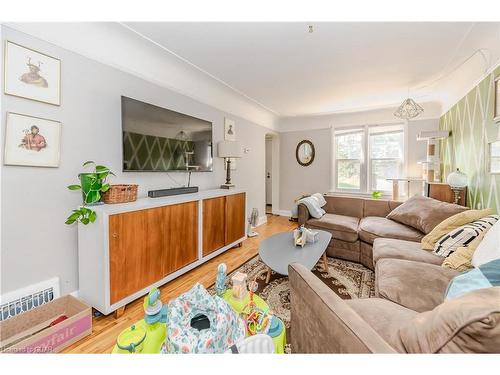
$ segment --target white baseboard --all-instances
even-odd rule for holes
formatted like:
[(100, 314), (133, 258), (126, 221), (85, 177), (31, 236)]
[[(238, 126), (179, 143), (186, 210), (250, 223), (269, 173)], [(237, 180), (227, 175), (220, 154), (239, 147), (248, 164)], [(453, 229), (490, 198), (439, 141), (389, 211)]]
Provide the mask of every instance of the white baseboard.
[(267, 215), (263, 215), (258, 218), (257, 227), (267, 223)]
[(291, 217), (291, 214), (292, 215), (290, 210), (273, 210), (272, 213), (274, 215), (282, 216)]
[(78, 298), (79, 294), (79, 290), (75, 290), (75, 291), (68, 293), (71, 295), (76, 298)]

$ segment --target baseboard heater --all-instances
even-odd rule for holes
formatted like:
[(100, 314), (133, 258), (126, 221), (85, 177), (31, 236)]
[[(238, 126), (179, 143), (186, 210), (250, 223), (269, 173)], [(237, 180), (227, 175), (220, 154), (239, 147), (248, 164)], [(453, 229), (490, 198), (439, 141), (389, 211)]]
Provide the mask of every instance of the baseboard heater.
[(153, 198), (176, 195), (184, 194), (197, 193), (200, 189), (196, 186), (192, 187), (186, 187), (174, 188), (166, 189), (154, 190), (148, 191), (148, 197)]

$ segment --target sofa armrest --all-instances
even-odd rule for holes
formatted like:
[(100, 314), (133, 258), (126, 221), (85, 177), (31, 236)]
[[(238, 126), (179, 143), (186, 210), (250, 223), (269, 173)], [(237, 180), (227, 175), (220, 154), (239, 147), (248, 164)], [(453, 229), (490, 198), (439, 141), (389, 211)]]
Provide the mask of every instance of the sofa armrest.
[(364, 320), (346, 303), (332, 291), (320, 280), (302, 265), (296, 263), (289, 266), (289, 276), (291, 297), (291, 342), (293, 352), (298, 353), (395, 353), (396, 351)]
[(308, 208), (303, 204), (301, 203), (302, 204), (298, 204), (298, 224), (299, 226), (307, 224), (306, 223), (308, 219), (309, 221), (310, 216)]

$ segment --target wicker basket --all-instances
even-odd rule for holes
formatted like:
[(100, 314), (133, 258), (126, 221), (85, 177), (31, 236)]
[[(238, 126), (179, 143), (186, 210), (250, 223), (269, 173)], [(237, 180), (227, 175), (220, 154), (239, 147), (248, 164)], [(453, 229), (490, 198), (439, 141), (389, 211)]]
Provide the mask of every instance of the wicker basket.
[(109, 189), (104, 193), (102, 195), (102, 201), (107, 204), (113, 204), (131, 202), (136, 201), (137, 195), (138, 185), (131, 185), (119, 184), (117, 185), (111, 185)]

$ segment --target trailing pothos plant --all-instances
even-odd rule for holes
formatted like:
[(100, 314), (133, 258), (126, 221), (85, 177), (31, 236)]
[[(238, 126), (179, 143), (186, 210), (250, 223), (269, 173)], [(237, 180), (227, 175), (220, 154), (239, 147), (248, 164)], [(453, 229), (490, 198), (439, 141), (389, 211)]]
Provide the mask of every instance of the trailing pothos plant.
[(68, 217), (65, 223), (69, 225), (74, 223), (79, 222), (85, 225), (92, 223), (96, 220), (97, 216), (96, 212), (88, 207), (99, 203), (101, 198), (101, 194), (109, 190), (109, 185), (106, 181), (109, 175), (115, 175), (109, 169), (109, 168), (102, 165), (97, 165), (92, 161), (88, 161), (83, 164), (84, 167), (91, 165), (95, 166), (93, 171), (79, 174), (80, 181), (80, 185), (69, 185), (68, 190), (82, 190), (83, 205), (72, 211), (71, 215)]

